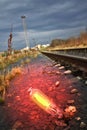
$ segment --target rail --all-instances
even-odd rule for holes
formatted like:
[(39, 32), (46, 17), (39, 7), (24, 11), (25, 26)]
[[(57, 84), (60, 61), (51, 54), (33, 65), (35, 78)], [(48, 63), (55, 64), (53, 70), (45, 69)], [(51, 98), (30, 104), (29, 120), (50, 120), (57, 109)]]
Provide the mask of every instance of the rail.
[(78, 56), (66, 54), (61, 54), (57, 53), (54, 51), (55, 52), (42, 51), (41, 53), (45, 55), (53, 60), (55, 60), (57, 62), (61, 62), (66, 64), (70, 64), (74, 67), (76, 67), (81, 70), (87, 72), (87, 57)]
[(87, 57), (87, 47), (83, 48), (69, 48), (59, 49), (51, 50), (54, 52), (60, 54), (66, 54), (78, 56), (83, 57)]

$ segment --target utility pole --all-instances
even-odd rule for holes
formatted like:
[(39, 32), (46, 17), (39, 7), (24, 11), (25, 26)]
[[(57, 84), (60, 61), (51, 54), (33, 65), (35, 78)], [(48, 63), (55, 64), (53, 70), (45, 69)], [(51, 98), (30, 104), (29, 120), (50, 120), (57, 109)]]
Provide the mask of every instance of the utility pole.
[(27, 29), (25, 21), (26, 16), (21, 16), (23, 24), (24, 29), (24, 33), (26, 45), (26, 48), (28, 51), (29, 47), (29, 42), (27, 38)]
[(12, 34), (13, 26), (11, 26), (11, 30), (8, 41), (8, 51), (10, 55), (12, 51), (12, 36), (13, 38)]

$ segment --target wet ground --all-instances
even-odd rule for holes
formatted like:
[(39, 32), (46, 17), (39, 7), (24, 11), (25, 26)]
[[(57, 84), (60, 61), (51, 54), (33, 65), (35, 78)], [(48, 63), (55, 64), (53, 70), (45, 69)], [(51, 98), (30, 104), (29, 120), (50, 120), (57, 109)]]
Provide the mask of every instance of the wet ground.
[[(0, 105), (0, 130), (86, 130), (87, 128), (87, 84), (84, 84), (82, 80), (78, 78), (73, 76), (72, 74), (67, 74), (69, 75), (64, 74), (65, 70), (66, 69), (59, 69), (59, 67), (54, 65), (52, 61), (49, 59), (43, 56), (39, 56), (38, 58), (34, 59), (23, 69), (23, 73), (11, 81), (10, 86), (8, 89), (6, 97), (6, 101), (4, 105)], [(31, 87), (39, 89), (44, 93), (52, 100), (55, 102), (60, 109), (64, 111), (68, 106), (75, 106), (76, 108), (76, 112), (72, 117), (67, 120), (63, 119), (59, 120), (58, 119), (53, 117), (44, 111), (35, 104), (31, 99), (28, 93), (29, 86), (30, 87)], [(74, 88), (78, 90), (78, 92), (71, 93), (71, 92)], [(56, 81), (60, 82), (58, 86), (56, 86)], [(70, 103), (69, 102), (70, 100), (74, 100), (74, 102)]]

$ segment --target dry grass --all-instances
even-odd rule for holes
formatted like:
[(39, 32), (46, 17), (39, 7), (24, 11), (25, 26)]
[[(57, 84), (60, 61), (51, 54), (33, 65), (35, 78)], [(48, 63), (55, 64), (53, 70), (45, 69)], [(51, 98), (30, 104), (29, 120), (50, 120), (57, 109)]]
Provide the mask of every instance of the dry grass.
[(22, 74), (22, 70), (21, 67), (16, 67), (12, 69), (11, 72), (10, 72), (6, 75), (5, 79), (10, 81), (12, 79), (17, 75)]
[(12, 69), (11, 72), (9, 72), (6, 76), (2, 75), (0, 75), (0, 103), (4, 103), (5, 101), (5, 95), (7, 87), (9, 87), (10, 80), (11, 80), (17, 75), (21, 74), (22, 72), (21, 67), (16, 67)]

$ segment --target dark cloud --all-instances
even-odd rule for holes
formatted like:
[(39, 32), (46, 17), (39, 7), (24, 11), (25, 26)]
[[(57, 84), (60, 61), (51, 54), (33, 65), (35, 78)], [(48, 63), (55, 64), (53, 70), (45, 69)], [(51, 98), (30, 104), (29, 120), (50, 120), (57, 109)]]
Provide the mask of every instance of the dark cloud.
[[(25, 46), (24, 34), (21, 16), (24, 15), (26, 16), (26, 23), (28, 35), (28, 38), (31, 46), (34, 46), (36, 40), (36, 43), (46, 43), (51, 41), (52, 39), (57, 38), (68, 38), (72, 36), (78, 35), (81, 31), (84, 31), (87, 26), (87, 0), (48, 0), (50, 1), (44, 0), (14, 0), (16, 1), (8, 0), (1, 0), (0, 3), (0, 51), (6, 49), (7, 47), (7, 43), (10, 31), (11, 25), (12, 23), (13, 25), (13, 42), (14, 48), (18, 49), (21, 48)], [(3, 46), (2, 44), (3, 42)]]

